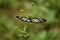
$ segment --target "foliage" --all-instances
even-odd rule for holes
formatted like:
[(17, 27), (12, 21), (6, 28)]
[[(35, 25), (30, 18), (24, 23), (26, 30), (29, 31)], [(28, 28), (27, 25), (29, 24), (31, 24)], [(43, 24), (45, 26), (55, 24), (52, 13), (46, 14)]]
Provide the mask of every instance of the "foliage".
[[(1, 7), (0, 12), (0, 40), (60, 40), (60, 0), (0, 0), (0, 9)], [(25, 22), (19, 21), (21, 20), (16, 19), (16, 15), (28, 17), (37, 18), (43, 18), (47, 19), (47, 21), (39, 24), (35, 23)], [(22, 15), (20, 9), (22, 9), (23, 10)], [(10, 16), (13, 15), (12, 17)]]

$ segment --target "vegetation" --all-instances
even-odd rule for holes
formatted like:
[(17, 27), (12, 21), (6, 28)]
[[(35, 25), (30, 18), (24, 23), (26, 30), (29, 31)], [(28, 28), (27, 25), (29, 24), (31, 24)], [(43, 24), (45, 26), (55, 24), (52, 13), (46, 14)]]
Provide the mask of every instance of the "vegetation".
[[(60, 40), (60, 0), (0, 0), (0, 40)], [(41, 23), (37, 23), (25, 22), (21, 21), (16, 18), (16, 15), (28, 17), (35, 18), (43, 18), (47, 20), (46, 22)]]

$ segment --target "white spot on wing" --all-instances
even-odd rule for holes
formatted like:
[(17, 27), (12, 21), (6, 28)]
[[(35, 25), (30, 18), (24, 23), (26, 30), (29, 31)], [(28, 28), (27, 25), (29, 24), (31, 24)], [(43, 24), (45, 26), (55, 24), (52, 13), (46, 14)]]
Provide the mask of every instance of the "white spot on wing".
[(32, 19), (33, 22), (41, 22), (37, 19)]

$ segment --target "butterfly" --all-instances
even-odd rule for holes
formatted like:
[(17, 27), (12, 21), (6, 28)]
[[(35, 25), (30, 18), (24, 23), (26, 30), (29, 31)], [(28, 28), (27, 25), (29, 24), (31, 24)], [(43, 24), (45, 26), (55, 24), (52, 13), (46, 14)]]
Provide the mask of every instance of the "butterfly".
[(40, 18), (30, 18), (18, 16), (16, 16), (16, 18), (22, 21), (27, 22), (39, 23), (41, 23), (47, 21), (46, 19)]

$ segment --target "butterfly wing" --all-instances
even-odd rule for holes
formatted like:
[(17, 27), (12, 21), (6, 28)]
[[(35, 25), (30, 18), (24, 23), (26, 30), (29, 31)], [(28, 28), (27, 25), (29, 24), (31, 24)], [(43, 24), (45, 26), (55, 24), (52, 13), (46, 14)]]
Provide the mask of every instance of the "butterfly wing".
[(25, 17), (16, 16), (16, 18), (17, 18), (22, 21), (26, 22), (30, 22), (30, 19)]
[(35, 23), (41, 23), (47, 21), (44, 19), (32, 18), (31, 21)]
[(41, 19), (35, 18), (29, 18), (17, 16), (15, 17), (22, 21), (27, 22), (39, 23), (45, 22), (47, 20), (40, 18)]
[(31, 21), (35, 23), (40, 23), (40, 20), (36, 18), (32, 18)]

